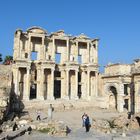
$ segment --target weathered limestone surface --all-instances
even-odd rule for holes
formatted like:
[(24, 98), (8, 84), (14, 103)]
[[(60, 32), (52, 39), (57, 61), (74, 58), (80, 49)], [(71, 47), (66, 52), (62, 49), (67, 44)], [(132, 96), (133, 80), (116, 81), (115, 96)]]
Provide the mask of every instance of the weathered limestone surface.
[(79, 36), (72, 36), (65, 34), (63, 30), (58, 31), (50, 34), (45, 30), (39, 27), (33, 27), (28, 29), (24, 32), (18, 29), (15, 33), (14, 41), (13, 68), (13, 78), (14, 92), (21, 100), (25, 101), (34, 99), (39, 100), (53, 100), (58, 98), (68, 100), (78, 100), (76, 99), (90, 100), (98, 96), (98, 90), (97, 92), (98, 86), (98, 39), (92, 39), (81, 33)]
[(3, 65), (0, 65), (0, 81), (1, 79), (0, 86), (0, 122), (1, 122), (5, 114), (6, 115), (8, 113), (9, 109), (9, 104), (8, 106), (9, 100), (9, 98), (11, 89), (12, 73), (12, 67), (11, 65), (7, 66)]

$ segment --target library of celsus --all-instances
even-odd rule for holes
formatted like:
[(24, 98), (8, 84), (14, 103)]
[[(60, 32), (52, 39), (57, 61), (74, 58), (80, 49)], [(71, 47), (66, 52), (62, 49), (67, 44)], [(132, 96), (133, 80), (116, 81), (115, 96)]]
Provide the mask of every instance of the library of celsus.
[(39, 27), (33, 27), (24, 32), (22, 30), (18, 30), (15, 32), (14, 45), (14, 54), (13, 56), (14, 62), (13, 66), (14, 88), (15, 93), (22, 99), (25, 100), (37, 99), (38, 100), (53, 100), (58, 98), (65, 99), (74, 100), (81, 99), (85, 99), (89, 100), (97, 96), (97, 92), (98, 62), (98, 57), (97, 53), (98, 47), (98, 39), (91, 39), (85, 35), (81, 34), (75, 37), (65, 34), (63, 30), (49, 34), (43, 29)]
[(121, 112), (127, 110), (133, 112), (140, 112), (140, 59), (135, 60), (133, 64), (110, 64), (105, 67), (105, 72), (102, 74), (99, 73), (98, 68), (98, 39), (92, 39), (81, 33), (79, 36), (73, 36), (65, 34), (63, 30), (58, 31), (50, 34), (45, 30), (39, 27), (33, 27), (24, 32), (19, 29), (15, 31), (14, 43), (13, 66), (13, 85), (15, 94), (23, 101), (28, 101), (35, 100), (40, 101), (44, 100), (45, 102), (58, 99), (67, 100), (82, 100), (92, 102), (96, 106), (103, 108), (114, 108)]

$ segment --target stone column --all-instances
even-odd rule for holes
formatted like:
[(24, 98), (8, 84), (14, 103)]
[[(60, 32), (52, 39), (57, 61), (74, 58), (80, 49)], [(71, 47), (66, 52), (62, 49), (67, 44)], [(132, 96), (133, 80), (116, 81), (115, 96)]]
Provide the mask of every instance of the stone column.
[(90, 71), (87, 71), (87, 96), (86, 96), (89, 101), (90, 98)]
[(47, 99), (50, 100), (54, 100), (54, 69), (51, 69), (51, 73), (50, 84), (49, 82), (50, 86), (50, 92), (49, 90), (48, 95)]
[(72, 98), (70, 97), (69, 88), (70, 88), (69, 85), (70, 82), (68, 81), (70, 80), (69, 77), (69, 70), (66, 70), (66, 97), (64, 98), (68, 99)]
[(71, 94), (71, 99), (73, 100), (78, 99), (78, 94), (77, 96), (78, 90), (78, 73), (76, 69), (75, 72), (75, 77), (74, 75), (75, 81), (73, 81), (74, 83), (71, 82), (72, 89)]
[(124, 98), (123, 100), (124, 92), (124, 87), (123, 83), (120, 83), (119, 85), (119, 89), (117, 93), (118, 94), (117, 99), (117, 109), (119, 112), (123, 112), (124, 108), (123, 110), (124, 102)]
[(24, 91), (23, 94), (24, 92), (23, 96), (23, 100), (29, 100), (30, 96), (30, 68), (26, 68), (27, 74), (26, 75), (26, 79), (24, 83), (25, 85), (24, 87)]
[(66, 89), (65, 84), (65, 71), (63, 70), (61, 70), (61, 86), (62, 84), (61, 89), (61, 98), (63, 99), (65, 96), (65, 87)]
[(45, 60), (46, 58), (46, 54), (45, 41), (45, 37), (42, 37), (42, 49), (43, 47), (42, 52), (42, 59)]
[(16, 41), (17, 45), (16, 43), (17, 49), (17, 54), (18, 58), (21, 58), (21, 51), (20, 40), (21, 32), (19, 31), (17, 31), (17, 37), (16, 35), (17, 43)]
[(78, 62), (78, 41), (76, 41), (76, 43), (75, 50), (76, 48), (75, 53), (75, 61)]
[(88, 41), (87, 43), (87, 63), (91, 62), (90, 61), (89, 58), (90, 60), (90, 45)]
[(82, 80), (82, 85), (81, 89), (82, 93), (82, 99), (86, 99), (86, 75), (85, 71), (82, 71), (81, 82)]
[(15, 68), (14, 72), (15, 71), (14, 84), (16, 85), (14, 86), (15, 90), (15, 93), (18, 97), (19, 95), (19, 68)]
[(78, 70), (75, 70), (75, 99), (78, 99)]
[(13, 58), (14, 60), (18, 58), (19, 51), (18, 53), (19, 50), (18, 47), (18, 37), (15, 36), (14, 39), (14, 49)]
[(130, 93), (131, 89), (130, 88), (130, 83), (127, 89), (129, 98), (128, 103), (128, 111), (131, 112), (131, 97)]
[(28, 60), (31, 60), (31, 36), (29, 34), (28, 43)]
[(70, 48), (69, 44), (69, 40), (67, 40), (66, 42), (67, 46), (66, 44), (67, 50), (67, 54), (66, 52), (67, 56), (67, 60), (69, 63), (69, 55), (70, 51), (68, 50), (70, 49), (69, 46)]
[(95, 54), (95, 63), (98, 63), (98, 41), (96, 41), (95, 47), (96, 45)]
[(40, 72), (40, 76), (39, 74), (40, 78), (40, 93), (38, 95), (38, 99), (43, 100), (44, 100), (44, 69), (41, 69)]
[(97, 98), (98, 94), (98, 72), (95, 72), (95, 95)]
[(139, 86), (138, 82), (135, 82), (135, 92), (134, 97), (135, 95), (134, 100), (134, 107), (135, 113), (138, 113), (139, 111), (139, 98), (140, 98), (138, 94), (139, 92)]
[(53, 37), (52, 43), (53, 41), (52, 48), (52, 60), (55, 61), (55, 39)]
[(45, 82), (41, 80), (43, 79), (41, 78), (44, 77), (44, 73), (42, 69), (38, 68), (37, 71), (37, 99), (39, 100), (43, 100), (44, 99), (42, 91), (43, 91), (42, 87), (43, 89), (43, 85), (42, 82)]

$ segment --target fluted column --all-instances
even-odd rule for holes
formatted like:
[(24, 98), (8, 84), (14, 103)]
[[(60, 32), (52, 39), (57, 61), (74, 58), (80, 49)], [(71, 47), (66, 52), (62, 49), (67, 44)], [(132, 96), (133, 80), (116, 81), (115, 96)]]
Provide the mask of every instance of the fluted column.
[(85, 71), (82, 71), (82, 77), (81, 75), (82, 84), (82, 88), (81, 86), (82, 92), (82, 99), (86, 99), (86, 75)]
[(70, 80), (69, 77), (69, 70), (66, 70), (66, 97), (64, 98), (70, 99), (71, 97), (70, 98), (69, 87), (70, 89), (69, 84), (70, 83), (69, 80)]
[(67, 61), (69, 61), (69, 52), (70, 54), (69, 49), (70, 49), (69, 46), (70, 48), (69, 44), (69, 40), (66, 41), (67, 53)]
[(76, 60), (74, 61), (78, 62), (78, 48), (79, 50), (78, 45), (78, 41), (76, 41), (76, 43), (75, 50), (76, 48), (75, 53), (75, 58)]
[(40, 74), (40, 97), (38, 97), (42, 100), (44, 100), (44, 75), (45, 77), (44, 73), (44, 69), (41, 69)]
[(44, 81), (41, 79), (44, 78), (44, 69), (42, 69), (38, 68), (37, 73), (37, 99), (39, 100), (43, 100), (44, 99), (43, 95), (44, 97), (43, 92), (43, 86), (44, 88), (43, 83)]
[(98, 72), (95, 72), (95, 86), (94, 84), (95, 90), (95, 95), (97, 98), (98, 94)]
[(61, 70), (61, 98), (64, 99), (69, 99), (68, 95), (67, 94), (67, 80), (66, 71), (65, 70)]
[(15, 89), (15, 94), (19, 96), (19, 68), (15, 68), (15, 75), (14, 79)]
[(52, 44), (52, 60), (55, 61), (55, 39), (53, 37)]
[(90, 99), (90, 71), (87, 71), (87, 99)]
[(28, 43), (28, 60), (31, 60), (31, 36), (29, 34)]
[(74, 99), (78, 99), (78, 72), (79, 71), (75, 70), (75, 94)]
[(49, 90), (48, 95), (47, 99), (52, 100), (54, 100), (54, 69), (51, 69), (50, 84), (49, 82), (50, 86), (50, 92)]
[(88, 41), (87, 43), (87, 63), (91, 62), (90, 61), (89, 59), (90, 57), (90, 45)]
[(129, 86), (127, 88), (129, 98), (128, 103), (128, 111), (131, 112), (131, 97), (130, 92), (131, 88), (130, 90), (130, 83)]
[(29, 100), (30, 96), (30, 68), (26, 68), (27, 74), (26, 75), (26, 79), (24, 83), (25, 87), (24, 85), (24, 91), (23, 94), (24, 92), (23, 96), (23, 100)]
[(42, 51), (39, 53), (42, 53), (42, 59), (45, 60), (46, 56), (45, 41), (45, 37), (42, 37)]

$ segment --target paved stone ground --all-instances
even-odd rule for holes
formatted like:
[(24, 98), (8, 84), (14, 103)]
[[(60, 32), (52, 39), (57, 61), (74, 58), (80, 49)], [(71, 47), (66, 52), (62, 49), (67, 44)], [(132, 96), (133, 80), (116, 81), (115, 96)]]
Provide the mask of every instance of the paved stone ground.
[(41, 133), (37, 132), (34, 132), (30, 135), (26, 135), (16, 138), (16, 140), (26, 140), (24, 139), (29, 140), (140, 140), (140, 133), (139, 131), (135, 131), (127, 133), (126, 136), (127, 137), (122, 137), (122, 135), (120, 134), (115, 134), (113, 135), (109, 134), (105, 134), (97, 133), (96, 131), (92, 130), (90, 132), (86, 133), (84, 128), (81, 128), (71, 132), (68, 136), (64, 137), (59, 137), (49, 136), (46, 134)]
[[(113, 110), (99, 109), (100, 108), (91, 107), (87, 108), (68, 110), (63, 111), (61, 110), (55, 110), (53, 113), (53, 119), (57, 120), (62, 121), (71, 129), (71, 133), (67, 135), (69, 136), (63, 137), (59, 137), (49, 136), (46, 134), (32, 131), (34, 132), (30, 135), (24, 135), (20, 137), (16, 138), (16, 140), (57, 140), (98, 140), (140, 140), (140, 133), (139, 131), (129, 132), (126, 137), (122, 138), (121, 134), (105, 134), (97, 132), (93, 129), (90, 130), (90, 132), (86, 133), (84, 128), (82, 126), (82, 121), (81, 116), (82, 116), (84, 112), (88, 114), (91, 120), (92, 120), (91, 118), (98, 119), (108, 119), (112, 118), (117, 117), (121, 114)], [(36, 120), (36, 110), (33, 106), (32, 108), (28, 109), (30, 117), (34, 120)], [(42, 109), (42, 105), (41, 106), (41, 118), (47, 118), (47, 109)], [(44, 108), (45, 106), (45, 105), (43, 106)], [(91, 121), (92, 124), (93, 122)]]

